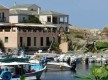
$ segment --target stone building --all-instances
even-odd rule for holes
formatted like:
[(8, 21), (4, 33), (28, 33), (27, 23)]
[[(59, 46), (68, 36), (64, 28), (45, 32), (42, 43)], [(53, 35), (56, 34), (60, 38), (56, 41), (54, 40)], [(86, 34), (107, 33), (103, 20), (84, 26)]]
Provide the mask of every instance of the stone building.
[(0, 5), (0, 22), (6, 22), (4, 23), (9, 22), (9, 9), (7, 7)]
[[(10, 49), (13, 51), (21, 47), (22, 48), (26, 48), (32, 50), (45, 49), (45, 48), (48, 49), (51, 43), (51, 41), (54, 41), (58, 43), (60, 40), (60, 32), (61, 30), (66, 32), (70, 31), (68, 29), (69, 17), (68, 15), (52, 11), (42, 11), (40, 7), (34, 4), (15, 4), (14, 6), (9, 9), (1, 5), (0, 6), (0, 38), (3, 42), (4, 46), (7, 50)], [(40, 20), (42, 24), (32, 23), (22, 23), (22, 21), (27, 20), (29, 20), (29, 17), (30, 15), (34, 15), (36, 17)]]
[(35, 50), (40, 48), (42, 49), (47, 48), (47, 50), (50, 45), (52, 40), (56, 40), (54, 41), (58, 42), (58, 34), (57, 27), (52, 25), (47, 25), (45, 26), (41, 24), (29, 24), (25, 23), (27, 24), (22, 23), (24, 24), (20, 23), (16, 24), (7, 23), (4, 23), (0, 24), (0, 38), (3, 42), (4, 43), (4, 47), (8, 49), (16, 49), (20, 47), (25, 48), (32, 50)]

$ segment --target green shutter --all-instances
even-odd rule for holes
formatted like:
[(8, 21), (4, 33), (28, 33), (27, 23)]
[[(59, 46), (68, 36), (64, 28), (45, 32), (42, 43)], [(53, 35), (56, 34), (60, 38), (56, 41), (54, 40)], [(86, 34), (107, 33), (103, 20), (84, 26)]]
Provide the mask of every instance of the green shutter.
[(8, 37), (5, 37), (5, 43), (8, 43)]

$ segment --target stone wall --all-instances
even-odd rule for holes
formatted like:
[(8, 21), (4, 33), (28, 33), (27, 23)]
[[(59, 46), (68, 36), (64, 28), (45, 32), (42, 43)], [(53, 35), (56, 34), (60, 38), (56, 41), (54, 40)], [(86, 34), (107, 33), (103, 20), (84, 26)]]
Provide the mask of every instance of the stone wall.
[(68, 50), (68, 42), (64, 42), (60, 44), (59, 47), (63, 53), (66, 53)]

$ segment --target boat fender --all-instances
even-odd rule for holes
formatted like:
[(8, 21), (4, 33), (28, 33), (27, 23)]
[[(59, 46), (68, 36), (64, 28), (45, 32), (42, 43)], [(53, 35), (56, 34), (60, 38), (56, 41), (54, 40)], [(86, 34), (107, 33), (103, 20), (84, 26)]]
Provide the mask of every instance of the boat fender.
[(63, 68), (63, 66), (61, 64), (60, 67), (61, 71)]
[(2, 80), (12, 80), (12, 74), (11, 73), (7, 71), (3, 71), (1, 74), (1, 76)]

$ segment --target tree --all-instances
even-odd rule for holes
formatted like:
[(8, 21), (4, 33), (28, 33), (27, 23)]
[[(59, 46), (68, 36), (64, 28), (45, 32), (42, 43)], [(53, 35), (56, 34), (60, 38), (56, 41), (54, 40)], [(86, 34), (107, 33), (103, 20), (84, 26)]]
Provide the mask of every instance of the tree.
[(51, 49), (55, 50), (59, 50), (59, 44), (57, 42), (53, 41), (51, 48)]
[(5, 50), (4, 47), (2, 40), (0, 38), (0, 49), (2, 49), (4, 51)]
[(68, 43), (69, 50), (73, 50), (73, 44), (71, 40), (69, 40), (69, 45)]
[(38, 17), (33, 16), (35, 15), (30, 15), (29, 18), (29, 20), (25, 20), (21, 22), (24, 23), (34, 23), (41, 24), (41, 23)]

